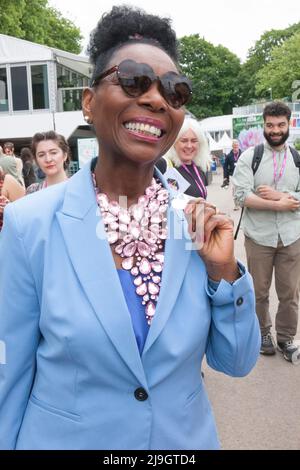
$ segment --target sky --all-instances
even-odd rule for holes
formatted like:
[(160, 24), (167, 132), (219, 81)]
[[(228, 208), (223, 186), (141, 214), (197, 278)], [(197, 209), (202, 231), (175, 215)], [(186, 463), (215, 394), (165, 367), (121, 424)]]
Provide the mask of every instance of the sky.
[(263, 32), (273, 29), (283, 29), (292, 24), (300, 21), (300, 13), (299, 0), (192, 0), (144, 0), (128, 1), (116, 0), (115, 2), (106, 0), (48, 0), (49, 5), (54, 7), (78, 26), (84, 36), (83, 45), (83, 52), (87, 44), (90, 31), (94, 28), (103, 13), (109, 11), (114, 4), (130, 4), (144, 8), (147, 12), (170, 17), (174, 28), (178, 37), (197, 33), (215, 45), (221, 44), (236, 54), (242, 61), (246, 60), (248, 49), (253, 46)]

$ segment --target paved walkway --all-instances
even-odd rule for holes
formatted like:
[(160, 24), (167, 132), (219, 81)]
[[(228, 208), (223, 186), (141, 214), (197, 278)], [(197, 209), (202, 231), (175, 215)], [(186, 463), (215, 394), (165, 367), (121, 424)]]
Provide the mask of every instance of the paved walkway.
[[(289, 449), (300, 450), (300, 366), (294, 366), (283, 359), (281, 354), (277, 352), (276, 356), (267, 357), (261, 356), (254, 370), (246, 378), (232, 378), (216, 372), (206, 366), (203, 367), (207, 389), (215, 414), (221, 442), (223, 449)], [(233, 211), (232, 190), (220, 188), (222, 177), (220, 167), (213, 178), (213, 182), (208, 188), (208, 199), (233, 218), (237, 222), (241, 211)], [(245, 264), (245, 254), (243, 244), (244, 234), (240, 232), (236, 245), (236, 256)], [(277, 299), (274, 287), (272, 287), (270, 302), (270, 306), (273, 317), (276, 310)], [(299, 324), (297, 339), (300, 340), (300, 326)]]

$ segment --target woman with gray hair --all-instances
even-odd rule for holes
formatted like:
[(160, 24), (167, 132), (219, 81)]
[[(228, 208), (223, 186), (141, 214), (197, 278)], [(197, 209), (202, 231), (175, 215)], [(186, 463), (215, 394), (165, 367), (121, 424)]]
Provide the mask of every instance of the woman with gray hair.
[[(187, 181), (190, 185), (184, 194), (197, 198), (200, 197), (206, 199), (207, 195), (206, 187), (207, 183), (206, 173), (210, 167), (211, 160), (210, 155), (208, 141), (197, 120), (191, 117), (186, 116), (174, 144), (169, 151), (165, 154), (164, 159), (169, 160), (176, 169)], [(163, 171), (163, 164), (159, 162), (158, 168)]]

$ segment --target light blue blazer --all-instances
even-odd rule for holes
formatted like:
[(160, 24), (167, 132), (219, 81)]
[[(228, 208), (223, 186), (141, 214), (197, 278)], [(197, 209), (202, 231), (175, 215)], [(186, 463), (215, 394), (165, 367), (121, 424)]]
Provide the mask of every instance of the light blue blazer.
[[(255, 365), (259, 350), (260, 336), (255, 312), (252, 282), (248, 272), (232, 285), (223, 280), (213, 295), (209, 291), (205, 267), (197, 252), (188, 249), (189, 238), (186, 233), (179, 235), (186, 219), (181, 212), (169, 209), (170, 239), (166, 241), (163, 279), (156, 314), (148, 335), (143, 352), (140, 357), (129, 313), (97, 206), (88, 164), (67, 182), (26, 197), (7, 207), (0, 242), (0, 339), (2, 346), (0, 373), (0, 449), (217, 449), (219, 445), (214, 419), (200, 372), (201, 364), (204, 354), (212, 368), (232, 376), (245, 376)], [(148, 399), (138, 400), (134, 394), (141, 387), (148, 395)]]

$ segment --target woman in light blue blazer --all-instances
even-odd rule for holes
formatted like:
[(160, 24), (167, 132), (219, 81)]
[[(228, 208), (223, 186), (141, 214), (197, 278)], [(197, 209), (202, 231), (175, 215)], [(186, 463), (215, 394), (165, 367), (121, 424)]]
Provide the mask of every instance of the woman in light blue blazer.
[(191, 94), (191, 82), (178, 71), (175, 34), (166, 20), (126, 7), (115, 7), (99, 23), (91, 38), (89, 50), (94, 68), (91, 87), (84, 91), (83, 106), (85, 119), (93, 125), (99, 141), (99, 159), (88, 164), (69, 180), (11, 204), (7, 207), (0, 242), (0, 449), (218, 449), (219, 445), (215, 423), (200, 372), (203, 355), (212, 368), (232, 376), (244, 376), (254, 367), (259, 352), (260, 338), (254, 306), (254, 295), (250, 276), (235, 260), (233, 250), (233, 229), (231, 221), (206, 202), (197, 200), (182, 210), (177, 199), (167, 192), (165, 180), (153, 165), (171, 146), (183, 122), (184, 106)]

